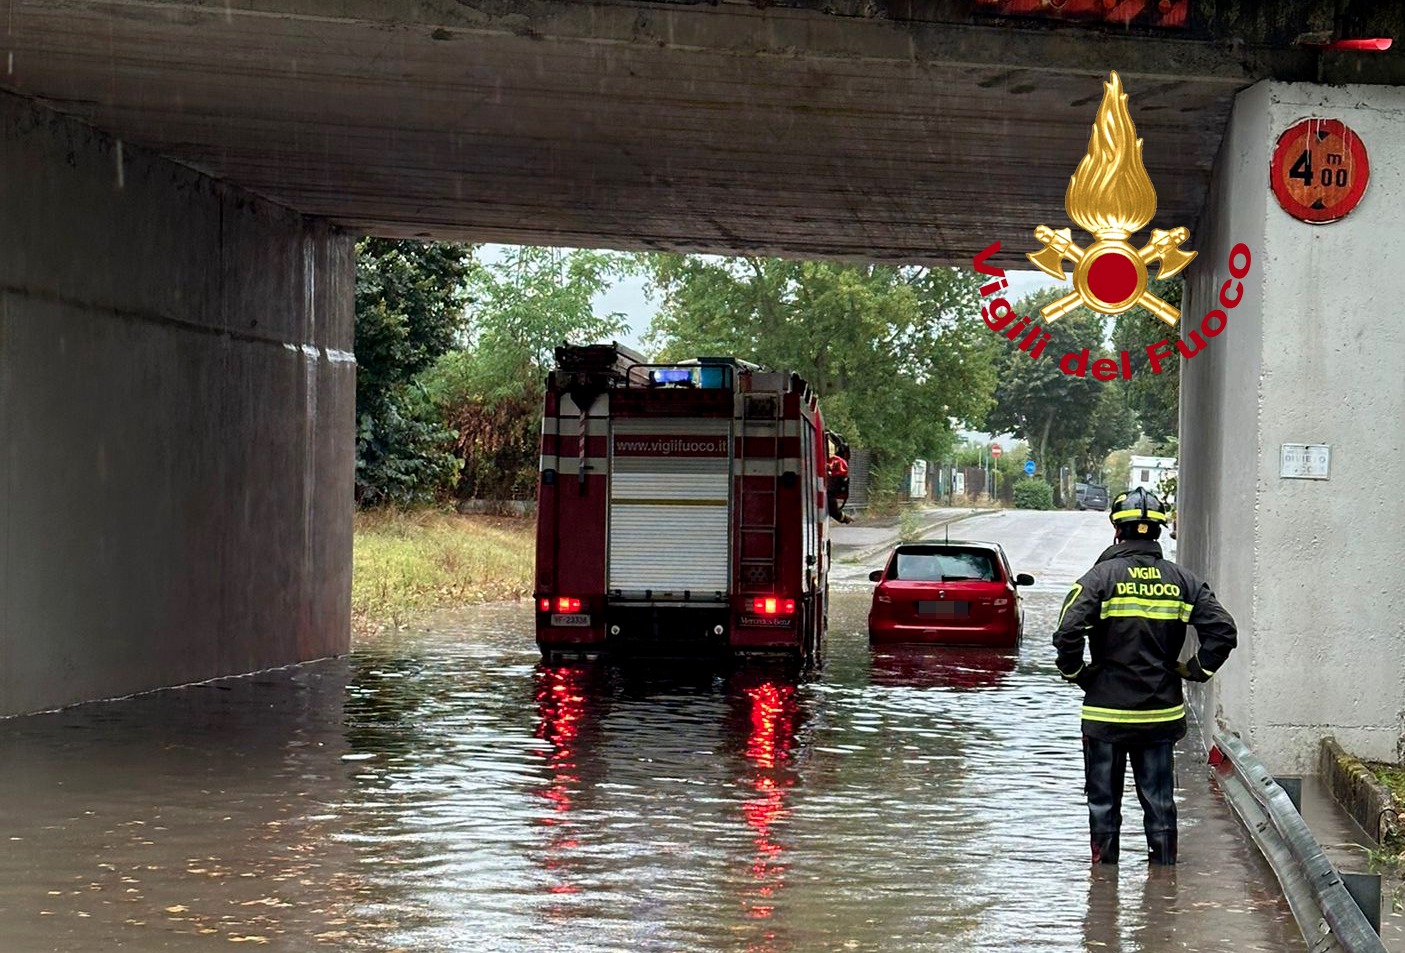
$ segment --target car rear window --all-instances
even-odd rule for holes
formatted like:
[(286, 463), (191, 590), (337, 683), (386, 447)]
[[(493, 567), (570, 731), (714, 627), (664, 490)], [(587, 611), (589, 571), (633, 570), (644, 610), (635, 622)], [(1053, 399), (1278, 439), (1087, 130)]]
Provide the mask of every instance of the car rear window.
[(999, 581), (1001, 577), (997, 565), (995, 554), (988, 550), (972, 549), (945, 548), (940, 550), (899, 551), (896, 555), (894, 567), (888, 578), (906, 581), (930, 581), (934, 582), (968, 580)]

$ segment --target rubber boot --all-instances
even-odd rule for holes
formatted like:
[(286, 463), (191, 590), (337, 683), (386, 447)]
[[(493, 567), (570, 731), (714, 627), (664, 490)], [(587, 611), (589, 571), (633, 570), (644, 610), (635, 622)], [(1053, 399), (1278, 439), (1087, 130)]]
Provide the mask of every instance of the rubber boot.
[(1119, 834), (1122, 818), (1120, 810), (1126, 758), (1124, 750), (1114, 744), (1084, 735), (1085, 785), (1089, 811), (1092, 859), (1094, 863), (1117, 864), (1120, 856)]
[(1091, 836), (1091, 854), (1093, 863), (1110, 864), (1118, 864), (1120, 855), (1120, 834), (1116, 831), (1111, 832), (1094, 832)]
[(1174, 798), (1174, 772), (1173, 743), (1167, 742), (1145, 746), (1138, 746), (1128, 750), (1139, 799), (1144, 811), (1144, 825), (1151, 863), (1161, 865), (1175, 865), (1177, 856), (1177, 813)]
[(1177, 860), (1178, 840), (1177, 831), (1166, 831), (1148, 832), (1147, 837), (1149, 849), (1149, 862), (1155, 865), (1168, 866), (1176, 865)]

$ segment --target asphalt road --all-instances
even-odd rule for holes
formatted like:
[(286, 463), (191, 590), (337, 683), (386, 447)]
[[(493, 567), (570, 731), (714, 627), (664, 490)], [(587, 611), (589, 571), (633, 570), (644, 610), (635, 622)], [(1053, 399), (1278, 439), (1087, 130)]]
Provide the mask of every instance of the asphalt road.
[[(1015, 573), (1027, 572), (1035, 576), (1036, 584), (1025, 592), (1032, 593), (1056, 590), (1062, 595), (1112, 541), (1112, 529), (1105, 513), (1096, 512), (1004, 510), (961, 520), (928, 534), (926, 538), (996, 542), (1003, 546)], [(869, 585), (867, 577), (870, 571), (882, 567), (888, 555), (886, 551), (861, 562), (851, 562), (840, 554), (831, 572), (831, 584), (846, 589)]]

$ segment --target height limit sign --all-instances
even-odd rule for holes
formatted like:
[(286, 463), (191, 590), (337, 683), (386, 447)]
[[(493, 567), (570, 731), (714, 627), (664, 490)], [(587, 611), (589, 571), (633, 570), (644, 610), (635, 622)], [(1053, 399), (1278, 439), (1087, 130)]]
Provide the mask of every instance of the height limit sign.
[(1303, 119), (1280, 135), (1272, 159), (1270, 171), (1271, 188), (1281, 206), (1293, 217), (1312, 224), (1324, 224), (1342, 219), (1356, 207), (1365, 191), (1369, 178), (1369, 161), (1364, 143), (1348, 126), (1336, 119)]

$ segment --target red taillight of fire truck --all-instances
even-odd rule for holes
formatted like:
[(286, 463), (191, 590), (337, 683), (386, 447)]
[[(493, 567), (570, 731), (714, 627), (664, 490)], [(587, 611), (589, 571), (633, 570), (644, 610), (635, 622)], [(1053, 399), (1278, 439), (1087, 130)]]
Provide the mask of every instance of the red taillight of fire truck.
[(779, 599), (775, 597), (765, 597), (752, 599), (752, 611), (759, 615), (771, 616), (780, 615), (793, 615), (796, 610), (796, 604), (794, 599)]
[(559, 348), (547, 386), (542, 429), (535, 594), (537, 641), (545, 657), (586, 653), (692, 654), (717, 652), (779, 654), (814, 664), (821, 658), (827, 608), (829, 443), (816, 397), (801, 378), (724, 357), (657, 366), (618, 344)]

